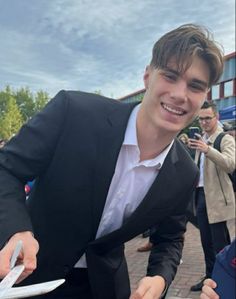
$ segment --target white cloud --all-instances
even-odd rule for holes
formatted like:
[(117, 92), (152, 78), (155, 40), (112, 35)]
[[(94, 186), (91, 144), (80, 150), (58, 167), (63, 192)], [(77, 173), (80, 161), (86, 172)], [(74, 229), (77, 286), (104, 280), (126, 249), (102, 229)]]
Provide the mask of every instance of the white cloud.
[(41, 89), (48, 90), (52, 95), (62, 88), (78, 89), (88, 91), (101, 90), (104, 95), (119, 97), (143, 87), (142, 74), (151, 57), (152, 46), (159, 37), (168, 31), (182, 24), (191, 22), (205, 25), (211, 29), (219, 42), (223, 44), (226, 54), (235, 51), (235, 15), (234, 0), (184, 0), (180, 1), (172, 0), (122, 0), (118, 1), (100, 0), (55, 0), (51, 1), (39, 0), (8, 0), (1, 5), (0, 18), (0, 37), (1, 41), (0, 54), (0, 87), (8, 83), (16, 87), (21, 87), (23, 83), (33, 89)]

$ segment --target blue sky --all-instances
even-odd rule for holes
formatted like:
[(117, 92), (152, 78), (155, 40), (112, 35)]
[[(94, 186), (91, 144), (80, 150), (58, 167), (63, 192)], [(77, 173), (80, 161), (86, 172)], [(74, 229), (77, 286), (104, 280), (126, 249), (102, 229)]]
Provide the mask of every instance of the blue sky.
[(104, 95), (118, 98), (143, 88), (142, 78), (145, 67), (150, 62), (152, 46), (158, 38), (168, 31), (186, 23), (196, 23), (207, 26), (214, 34), (215, 39), (222, 44), (226, 55), (235, 51), (235, 0), (95, 0), (0, 0), (0, 90), (8, 84), (14, 88), (29, 87), (32, 91), (45, 90), (52, 96), (62, 89), (73, 89), (91, 92), (99, 89)]

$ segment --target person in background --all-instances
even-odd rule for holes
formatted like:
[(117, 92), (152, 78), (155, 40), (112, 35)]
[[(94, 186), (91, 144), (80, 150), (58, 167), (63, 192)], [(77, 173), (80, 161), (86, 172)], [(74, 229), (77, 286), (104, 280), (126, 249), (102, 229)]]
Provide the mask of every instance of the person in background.
[(200, 298), (203, 299), (232, 299), (236, 298), (236, 284), (235, 280), (236, 276), (236, 250), (235, 245), (236, 239), (234, 239), (231, 244), (225, 247), (221, 252), (216, 255), (216, 260), (212, 274), (212, 279), (205, 279), (204, 284)]
[(194, 160), (195, 156), (195, 150), (191, 149), (189, 146), (189, 138), (187, 134), (185, 133), (183, 133), (179, 135), (178, 138), (184, 145), (186, 149), (190, 155), (193, 160)]
[(183, 144), (187, 146), (188, 144), (188, 139), (189, 139), (187, 134), (185, 133), (183, 133), (179, 135), (178, 138)]
[[(163, 297), (174, 277), (181, 258), (186, 221), (185, 213), (191, 195), (198, 181), (199, 171), (179, 140), (175, 138), (181, 130), (195, 119), (210, 87), (217, 82), (223, 71), (223, 54), (207, 30), (199, 25), (187, 24), (169, 32), (159, 39), (154, 46), (152, 58), (144, 73), (145, 94), (141, 103), (133, 103), (127, 104), (97, 95), (75, 91), (60, 91), (42, 111), (30, 120), (20, 131), (0, 152), (0, 267), (0, 277), (4, 277), (10, 270), (10, 258), (17, 242), (22, 239), (23, 247), (19, 262), (24, 262), (25, 270), (19, 278), (25, 285), (64, 277), (67, 281), (56, 290), (39, 298), (62, 299), (111, 299), (144, 298), (155, 299)], [(159, 227), (156, 232), (157, 246), (153, 247), (149, 257), (147, 273), (140, 281), (135, 290), (130, 294), (129, 276), (124, 251), (124, 243), (153, 226)], [(24, 188), (25, 182), (36, 178), (33, 191), (26, 203)]]
[(0, 139), (0, 148), (2, 148), (6, 143), (7, 142), (3, 139)]
[(235, 125), (230, 128), (230, 129), (227, 133), (231, 135), (233, 138), (234, 136), (235, 141), (236, 139), (236, 125)]
[(200, 170), (200, 177), (196, 193), (196, 204), (197, 218), (205, 260), (206, 270), (205, 276), (195, 285), (191, 286), (191, 291), (201, 291), (204, 279), (211, 277), (216, 254), (223, 248), (230, 243), (230, 238), (227, 226), (226, 221), (235, 218), (235, 197), (232, 183), (228, 175), (235, 170), (235, 141), (230, 135), (226, 134), (221, 141), (221, 152), (214, 148), (213, 145), (216, 138), (223, 130), (218, 124), (218, 113), (214, 103), (205, 102), (202, 107), (199, 113), (199, 122), (204, 134), (202, 138), (199, 134), (198, 139), (189, 139), (190, 148), (196, 149), (196, 162), (199, 166)]
[(232, 125), (228, 123), (224, 123), (223, 126), (223, 128), (224, 132), (225, 132), (235, 138), (233, 139), (236, 139), (236, 125)]
[(148, 241), (143, 245), (137, 248), (137, 251), (140, 252), (145, 252), (150, 251), (153, 247), (153, 245), (155, 242), (154, 234), (157, 229), (157, 227), (151, 227), (153, 228), (149, 229), (149, 233), (148, 237), (149, 237)]

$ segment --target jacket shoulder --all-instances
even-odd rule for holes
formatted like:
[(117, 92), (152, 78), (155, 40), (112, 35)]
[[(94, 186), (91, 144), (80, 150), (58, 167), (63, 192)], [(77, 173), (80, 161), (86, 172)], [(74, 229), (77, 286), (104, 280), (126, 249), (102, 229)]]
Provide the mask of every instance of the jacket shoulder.
[(182, 143), (182, 142), (177, 139), (176, 139), (174, 144), (176, 148), (176, 151), (178, 155), (178, 161), (181, 165), (182, 167), (188, 175), (192, 173), (194, 175), (197, 173), (199, 173), (199, 170), (196, 164), (190, 154), (186, 148)]
[(79, 105), (84, 105), (84, 106), (93, 104), (94, 105), (99, 104), (99, 105), (103, 104), (104, 105), (116, 105), (116, 106), (121, 104), (120, 102), (114, 99), (103, 96), (97, 94), (79, 91), (67, 90), (61, 90), (57, 95), (57, 96), (61, 95), (68, 100), (73, 103)]
[(120, 111), (124, 111), (132, 109), (137, 103), (123, 103), (117, 100), (103, 96), (97, 94), (79, 91), (65, 90), (61, 90), (55, 97), (53, 100), (57, 99), (59, 100), (66, 101), (70, 108), (73, 108), (69, 110), (76, 111), (79, 109), (84, 112), (88, 110), (92, 113), (94, 112), (96, 115), (98, 112), (102, 112), (106, 114), (107, 112), (115, 110)]

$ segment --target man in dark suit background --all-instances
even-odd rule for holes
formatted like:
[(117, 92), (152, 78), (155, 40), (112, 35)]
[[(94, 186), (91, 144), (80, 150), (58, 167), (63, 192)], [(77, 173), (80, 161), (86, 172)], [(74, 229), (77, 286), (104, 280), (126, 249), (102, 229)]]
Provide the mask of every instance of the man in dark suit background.
[[(176, 137), (179, 132), (195, 118), (204, 100), (211, 85), (217, 82), (222, 72), (223, 64), (222, 54), (205, 28), (191, 24), (182, 26), (166, 34), (154, 45), (152, 59), (144, 74), (145, 95), (141, 104), (125, 104), (93, 94), (71, 91), (62, 91), (55, 96), (45, 108), (20, 130), (19, 134), (10, 140), (0, 152), (0, 254), (0, 277), (4, 277), (10, 270), (9, 261), (17, 241), (23, 240), (23, 248), (19, 262), (23, 262), (26, 268), (20, 279), (25, 284), (35, 283), (65, 277), (66, 283), (51, 293), (40, 298), (132, 299), (159, 298), (163, 295), (173, 279), (180, 260), (183, 244), (183, 237), (186, 227), (185, 211), (198, 179), (198, 170)], [(135, 292), (130, 295), (128, 272), (124, 254), (124, 243), (154, 225), (159, 228), (156, 236), (158, 245), (153, 247), (150, 255), (146, 277), (141, 280)], [(24, 189), (25, 182), (37, 178), (26, 207)]]

